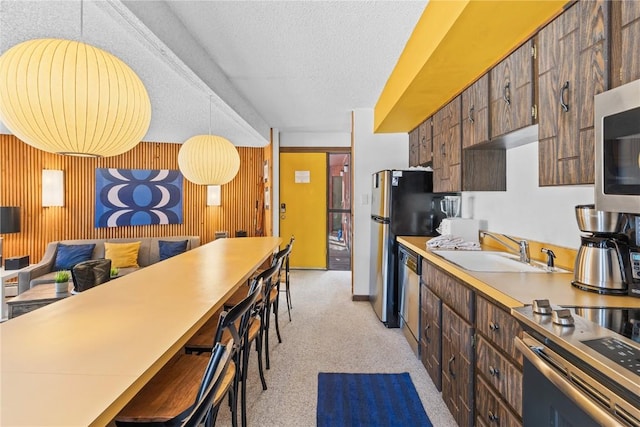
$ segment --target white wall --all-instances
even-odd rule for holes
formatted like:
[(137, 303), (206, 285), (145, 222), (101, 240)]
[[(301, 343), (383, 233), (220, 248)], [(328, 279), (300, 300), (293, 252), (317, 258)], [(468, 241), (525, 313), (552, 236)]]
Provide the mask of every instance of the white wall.
[(272, 178), (271, 189), (270, 189), (272, 197), (271, 202), (272, 226), (272, 232), (273, 236), (279, 236), (279, 184), (280, 182), (279, 165), (280, 135), (278, 129), (274, 128), (272, 130)]
[(354, 142), (352, 164), (353, 162), (354, 184), (352, 195), (354, 214), (354, 222), (353, 259), (354, 295), (369, 295), (370, 218), (371, 174), (381, 169), (402, 169), (408, 167), (408, 134), (373, 134), (373, 109), (356, 109), (354, 113)]
[(481, 228), (501, 233), (577, 249), (580, 244), (580, 233), (576, 223), (574, 211), (575, 205), (593, 203), (594, 199), (594, 190), (592, 185), (576, 186), (538, 187), (538, 142), (507, 150), (507, 192), (463, 192), (462, 216), (482, 220)]
[(350, 147), (351, 143), (351, 134), (347, 132), (284, 132), (280, 134), (280, 147)]

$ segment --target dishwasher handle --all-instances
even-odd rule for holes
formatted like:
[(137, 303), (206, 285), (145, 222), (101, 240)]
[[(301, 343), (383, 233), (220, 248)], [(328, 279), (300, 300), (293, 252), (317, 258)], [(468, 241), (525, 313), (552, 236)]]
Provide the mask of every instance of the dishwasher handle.
[(407, 266), (411, 271), (417, 274), (420, 274), (419, 268), (418, 255), (414, 254), (401, 249), (400, 252), (400, 259), (403, 265)]

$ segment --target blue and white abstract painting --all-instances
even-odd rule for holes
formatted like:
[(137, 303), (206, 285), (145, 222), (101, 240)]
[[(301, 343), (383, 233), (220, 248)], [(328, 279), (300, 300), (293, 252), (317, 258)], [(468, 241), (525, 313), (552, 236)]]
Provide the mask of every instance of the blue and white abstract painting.
[(176, 170), (153, 170), (131, 169), (99, 168), (96, 172), (96, 186), (95, 227), (111, 227), (137, 225), (166, 224), (181, 224), (183, 220), (182, 188), (183, 178), (181, 173)]

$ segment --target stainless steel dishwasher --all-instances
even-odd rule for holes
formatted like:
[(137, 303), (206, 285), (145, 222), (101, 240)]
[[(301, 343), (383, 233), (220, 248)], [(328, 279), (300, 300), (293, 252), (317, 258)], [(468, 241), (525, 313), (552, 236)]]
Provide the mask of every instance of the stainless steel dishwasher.
[(419, 256), (413, 252), (401, 246), (400, 245), (399, 250), (398, 279), (400, 302), (400, 321), (401, 327), (411, 347), (416, 355), (418, 355), (419, 317), (420, 310), (419, 306), (420, 302), (420, 269)]

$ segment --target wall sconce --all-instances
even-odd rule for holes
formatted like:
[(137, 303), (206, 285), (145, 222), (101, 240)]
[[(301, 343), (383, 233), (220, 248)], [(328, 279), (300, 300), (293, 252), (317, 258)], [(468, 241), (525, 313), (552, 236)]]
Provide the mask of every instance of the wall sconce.
[(344, 173), (347, 173), (348, 171), (349, 164), (345, 164), (344, 163), (343, 168)]
[(62, 170), (42, 170), (42, 207), (64, 206), (64, 176)]
[(221, 206), (221, 185), (207, 185), (207, 206)]

